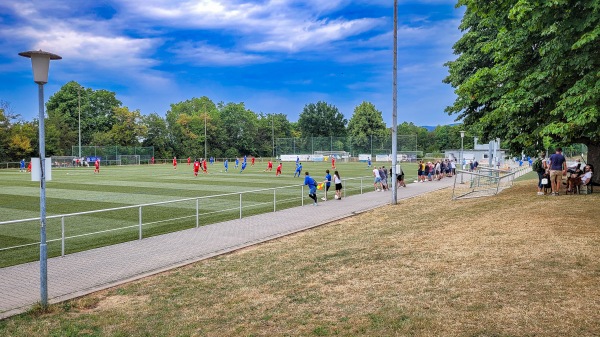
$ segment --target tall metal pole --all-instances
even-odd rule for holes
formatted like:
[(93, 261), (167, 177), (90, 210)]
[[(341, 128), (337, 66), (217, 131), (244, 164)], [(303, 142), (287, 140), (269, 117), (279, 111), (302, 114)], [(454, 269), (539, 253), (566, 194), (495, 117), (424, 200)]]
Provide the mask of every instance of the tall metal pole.
[(397, 167), (396, 169), (397, 161), (397, 37), (397, 22), (398, 18), (397, 5), (397, 0), (394, 0), (394, 23), (393, 68), (393, 105), (392, 128), (392, 183), (392, 204), (397, 204), (397, 177), (396, 179), (397, 171)]
[(205, 112), (205, 132), (204, 136), (205, 153), (204, 158), (206, 161), (207, 157), (207, 113)]
[[(464, 147), (463, 148), (464, 135), (464, 131), (461, 131), (461, 146), (460, 159), (461, 171), (462, 171), (466, 170), (465, 169), (463, 162), (464, 155), (463, 151)], [(461, 172), (461, 184), (463, 184), (463, 175), (465, 175)]]
[(48, 300), (47, 275), (47, 254), (46, 231), (46, 214), (45, 167), (45, 133), (44, 110), (44, 97), (43, 84), (38, 82), (39, 115), (39, 153), (41, 166), (40, 189), (40, 221), (41, 225), (40, 232), (40, 286), (41, 304), (43, 308), (47, 308)]
[(272, 158), (276, 157), (275, 156), (275, 149), (274, 132), (274, 115), (272, 115)]
[(80, 86), (78, 86), (78, 111), (79, 109), (78, 118), (78, 127), (79, 141), (79, 145), (78, 158), (81, 158), (81, 115), (80, 96)]

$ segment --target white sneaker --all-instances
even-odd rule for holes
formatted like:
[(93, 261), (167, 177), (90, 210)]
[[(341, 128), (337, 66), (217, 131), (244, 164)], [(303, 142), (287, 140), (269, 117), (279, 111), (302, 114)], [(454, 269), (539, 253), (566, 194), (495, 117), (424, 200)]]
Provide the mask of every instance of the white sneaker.
[(544, 192), (537, 192), (537, 195), (544, 195)]
[(315, 203), (313, 203), (314, 206), (318, 206), (317, 205), (316, 201)]
[(322, 201), (326, 201), (327, 199), (324, 197), (321, 198)]
[(377, 193), (378, 192), (382, 191), (380, 189), (376, 189)]

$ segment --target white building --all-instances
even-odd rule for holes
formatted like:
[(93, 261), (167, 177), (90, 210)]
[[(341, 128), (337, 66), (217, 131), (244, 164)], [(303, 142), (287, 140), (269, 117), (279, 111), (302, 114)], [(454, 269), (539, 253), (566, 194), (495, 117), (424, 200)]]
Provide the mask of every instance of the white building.
[[(472, 161), (477, 160), (480, 165), (487, 165), (490, 163), (490, 159), (494, 166), (498, 166), (498, 162), (503, 167), (506, 155), (506, 151), (500, 148), (500, 139), (497, 139), (486, 144), (478, 144), (478, 137), (474, 137), (474, 149), (464, 149), (462, 158), (464, 158), (463, 162), (467, 164)], [(458, 162), (461, 157), (461, 149), (448, 149), (444, 151), (445, 157)]]

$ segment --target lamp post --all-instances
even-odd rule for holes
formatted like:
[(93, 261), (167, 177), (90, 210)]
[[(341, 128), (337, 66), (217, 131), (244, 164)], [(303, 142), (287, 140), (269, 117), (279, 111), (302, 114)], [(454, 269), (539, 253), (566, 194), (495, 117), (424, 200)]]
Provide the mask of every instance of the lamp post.
[(207, 157), (207, 114), (205, 111), (205, 118), (204, 122), (205, 126), (204, 138), (205, 152), (204, 158), (206, 161)]
[[(464, 152), (463, 154), (464, 149), (463, 145), (464, 141), (465, 131), (460, 131), (461, 141), (461, 145), (460, 160), (460, 164), (462, 169), (461, 171), (464, 171), (465, 168), (463, 163), (464, 159)], [(463, 184), (463, 175), (465, 175), (461, 172), (461, 184)]]
[(34, 82), (38, 84), (39, 112), (39, 152), (41, 168), (40, 185), (40, 222), (41, 226), (40, 231), (40, 288), (41, 304), (43, 308), (46, 308), (48, 303), (47, 274), (47, 254), (46, 231), (46, 209), (45, 186), (45, 141), (44, 118), (44, 102), (43, 85), (47, 83), (50, 60), (58, 60), (62, 59), (60, 56), (40, 50), (38, 51), (30, 51), (19, 53), (20, 56), (31, 58), (34, 78)]

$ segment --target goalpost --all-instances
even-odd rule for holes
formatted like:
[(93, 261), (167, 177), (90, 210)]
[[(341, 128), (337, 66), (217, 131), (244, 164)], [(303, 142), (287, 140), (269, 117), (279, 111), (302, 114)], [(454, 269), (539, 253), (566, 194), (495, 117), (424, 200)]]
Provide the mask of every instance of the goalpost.
[(117, 157), (117, 161), (118, 165), (139, 165), (140, 163), (140, 155), (118, 155)]
[(342, 160), (346, 163), (348, 161), (350, 157), (350, 153), (346, 151), (314, 151), (314, 155), (326, 157), (331, 158), (329, 157), (333, 157), (337, 159), (335, 160)]

